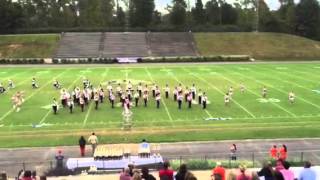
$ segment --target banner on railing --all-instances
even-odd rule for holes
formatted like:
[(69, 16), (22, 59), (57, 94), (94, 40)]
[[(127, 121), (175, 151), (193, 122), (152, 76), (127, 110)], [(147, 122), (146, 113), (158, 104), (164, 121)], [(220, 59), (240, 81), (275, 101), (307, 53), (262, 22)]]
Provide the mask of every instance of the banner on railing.
[(137, 63), (139, 58), (137, 57), (118, 57), (117, 59), (118, 63)]

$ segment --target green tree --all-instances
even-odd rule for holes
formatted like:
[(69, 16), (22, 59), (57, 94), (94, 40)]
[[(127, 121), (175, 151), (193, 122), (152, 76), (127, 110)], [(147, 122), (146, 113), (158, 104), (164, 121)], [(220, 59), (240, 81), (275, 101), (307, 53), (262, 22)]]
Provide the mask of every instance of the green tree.
[(215, 25), (219, 24), (221, 19), (220, 13), (220, 9), (217, 1), (215, 0), (210, 0), (212, 1), (208, 1), (205, 6), (206, 7), (205, 10), (206, 18), (209, 23)]
[(236, 9), (231, 6), (231, 5), (227, 3), (223, 3), (221, 6), (221, 20), (222, 24), (236, 24), (238, 17), (238, 13)]
[(315, 0), (301, 0), (297, 6), (296, 11), (297, 28), (297, 32), (302, 35), (310, 38), (314, 38), (319, 37), (320, 29), (320, 8), (319, 3)]
[(205, 12), (203, 6), (202, 0), (197, 0), (194, 8), (192, 8), (192, 15), (193, 19), (196, 24), (204, 24), (206, 21), (205, 16)]
[(154, 0), (131, 0), (130, 4), (129, 13), (130, 25), (133, 27), (146, 27), (150, 25), (152, 21), (154, 11), (155, 7)]
[(186, 11), (187, 5), (185, 1), (183, 0), (173, 0), (173, 6), (168, 8), (170, 12), (170, 22), (171, 24), (176, 26), (183, 25), (186, 23), (186, 16), (187, 12)]
[(23, 25), (23, 12), (22, 8), (19, 3), (14, 3), (10, 1), (6, 0), (1, 0), (0, 3), (0, 31), (5, 31), (17, 29)]

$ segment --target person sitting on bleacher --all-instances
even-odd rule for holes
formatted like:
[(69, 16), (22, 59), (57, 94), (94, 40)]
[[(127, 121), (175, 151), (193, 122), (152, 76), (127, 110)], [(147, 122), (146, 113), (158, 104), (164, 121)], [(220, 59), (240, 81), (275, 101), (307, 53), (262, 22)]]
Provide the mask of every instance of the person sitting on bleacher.
[(150, 144), (144, 139), (143, 138), (141, 145), (140, 143), (139, 151), (139, 155), (142, 157), (150, 157), (150, 152), (151, 154), (150, 148)]

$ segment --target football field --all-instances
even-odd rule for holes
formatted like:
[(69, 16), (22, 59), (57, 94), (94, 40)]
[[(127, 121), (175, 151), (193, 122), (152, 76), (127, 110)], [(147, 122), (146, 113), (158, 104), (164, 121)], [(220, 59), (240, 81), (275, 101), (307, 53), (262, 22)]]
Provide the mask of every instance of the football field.
[[(0, 147), (45, 146), (75, 145), (81, 135), (88, 136), (93, 130), (97, 133), (103, 143), (138, 142), (144, 137), (152, 142), (190, 141), (203, 140), (274, 138), (309, 137), (320, 137), (320, 63), (278, 63), (256, 64), (156, 64), (129, 65), (71, 66), (0, 67), (0, 82), (6, 87), (10, 78), (17, 86), (0, 95)], [(161, 107), (157, 109), (155, 100), (150, 94), (148, 107), (143, 107), (141, 98), (139, 107), (132, 107), (132, 121), (133, 125), (131, 131), (122, 131), (123, 123), (122, 113), (123, 109), (119, 104), (119, 98), (116, 98), (116, 106), (113, 110), (107, 98), (96, 111), (93, 102), (85, 107), (85, 111), (81, 112), (79, 106), (75, 107), (74, 113), (70, 114), (68, 109), (60, 108), (57, 115), (53, 114), (51, 107), (53, 97), (60, 100), (60, 90), (56, 90), (53, 86), (53, 82), (56, 78), (64, 87), (70, 91), (75, 87), (83, 88), (82, 82), (84, 77), (88, 78), (96, 89), (101, 83), (106, 91), (107, 82), (112, 81), (114, 91), (119, 82), (124, 89), (128, 81), (132, 81), (135, 90), (138, 83), (146, 84), (150, 87), (155, 82), (161, 89)], [(206, 92), (209, 102), (205, 110), (195, 102), (189, 110), (185, 101), (179, 111), (177, 102), (173, 101), (172, 91), (179, 83), (185, 88), (195, 84), (197, 89)], [(11, 97), (18, 91), (24, 91), (24, 101), (19, 112), (13, 111)], [(227, 107), (224, 103), (224, 96), (232, 85), (234, 91), (231, 102)], [(292, 90), (296, 96), (294, 104), (290, 104), (288, 100), (288, 94)], [(37, 79), (40, 88), (32, 89), (31, 83), (32, 76)], [(164, 92), (165, 83), (170, 86), (170, 97), (166, 100)], [(262, 89), (265, 85), (268, 90), (267, 98), (262, 98)], [(243, 83), (246, 89), (244, 93), (240, 93), (240, 83)]]

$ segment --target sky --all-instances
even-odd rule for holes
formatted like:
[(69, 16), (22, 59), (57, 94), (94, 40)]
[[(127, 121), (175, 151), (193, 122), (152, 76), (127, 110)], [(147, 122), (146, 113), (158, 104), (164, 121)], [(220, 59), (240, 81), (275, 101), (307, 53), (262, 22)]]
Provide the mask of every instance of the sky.
[[(169, 4), (173, 1), (171, 0), (155, 0), (156, 5), (156, 9), (157, 9), (162, 12), (165, 13), (167, 13), (166, 9), (165, 11), (165, 6), (166, 8), (168, 3)], [(271, 10), (275, 10), (279, 8), (280, 5), (278, 0), (265, 0), (265, 1), (268, 5)], [(189, 0), (191, 5), (194, 6), (196, 0)], [(225, 0), (228, 2), (232, 4), (236, 1), (234, 0)], [(210, 0), (202, 0), (203, 4), (204, 4), (208, 1)], [(295, 2), (297, 2), (300, 0), (295, 0)], [(188, 0), (186, 0), (187, 3)]]

